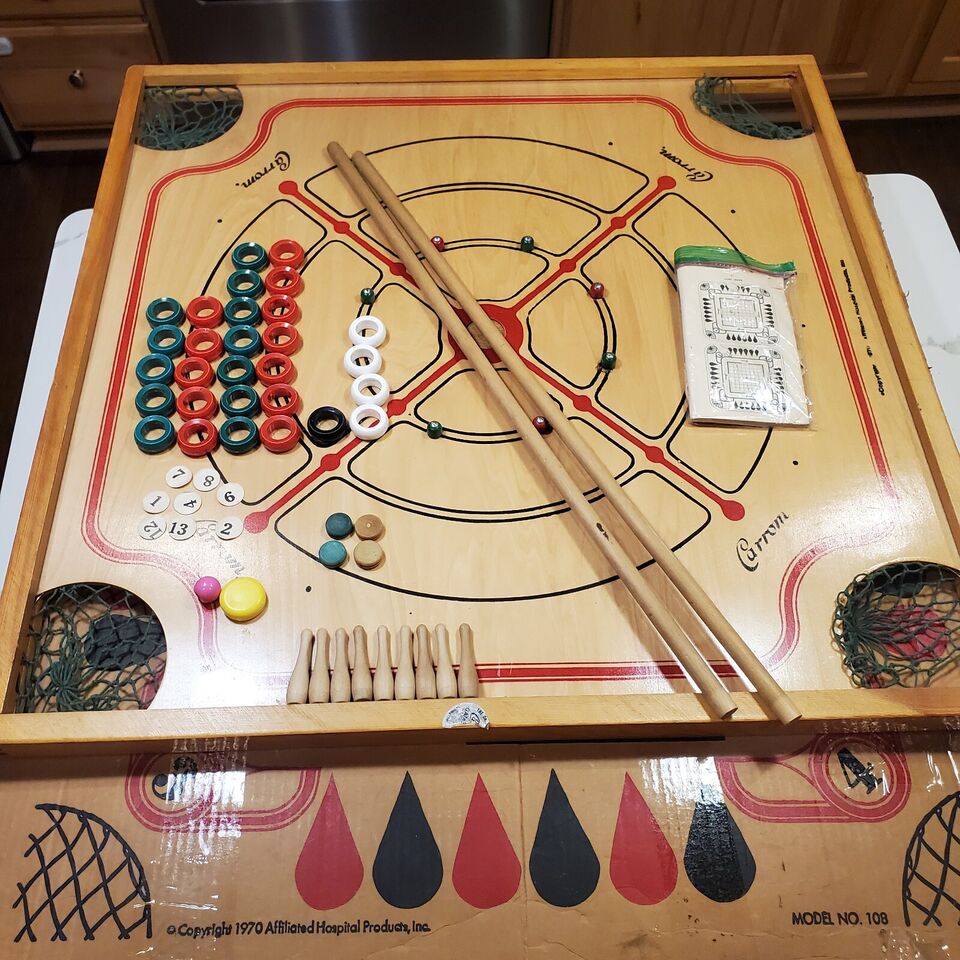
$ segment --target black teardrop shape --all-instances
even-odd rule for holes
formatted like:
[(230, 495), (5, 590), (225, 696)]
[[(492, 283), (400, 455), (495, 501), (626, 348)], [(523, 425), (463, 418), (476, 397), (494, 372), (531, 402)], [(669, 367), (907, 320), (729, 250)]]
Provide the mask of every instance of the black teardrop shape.
[(571, 805), (555, 771), (551, 770), (529, 863), (531, 879), (538, 894), (546, 902), (559, 907), (569, 907), (579, 905), (595, 891), (600, 873), (599, 860)]
[(684, 855), (684, 867), (691, 884), (703, 895), (716, 902), (733, 902), (744, 896), (751, 887), (756, 875), (756, 865), (753, 856), (721, 795), (711, 796), (703, 789), (696, 803)]
[(418, 908), (430, 901), (438, 891), (443, 879), (443, 867), (440, 853), (409, 772), (407, 772), (397, 796), (375, 858), (372, 874), (375, 885), (381, 897), (392, 906), (404, 909)]

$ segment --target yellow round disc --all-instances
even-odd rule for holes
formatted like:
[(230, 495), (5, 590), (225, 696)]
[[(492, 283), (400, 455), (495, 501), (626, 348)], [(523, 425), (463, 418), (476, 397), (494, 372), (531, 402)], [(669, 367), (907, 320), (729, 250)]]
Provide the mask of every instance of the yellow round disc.
[(372, 540), (361, 540), (354, 549), (354, 559), (358, 566), (365, 570), (373, 569), (378, 566), (384, 559), (384, 552), (378, 543)]
[(238, 577), (228, 582), (222, 589), (219, 600), (220, 606), (226, 616), (234, 622), (244, 622), (254, 619), (266, 608), (267, 596), (265, 589), (258, 580), (248, 577)]

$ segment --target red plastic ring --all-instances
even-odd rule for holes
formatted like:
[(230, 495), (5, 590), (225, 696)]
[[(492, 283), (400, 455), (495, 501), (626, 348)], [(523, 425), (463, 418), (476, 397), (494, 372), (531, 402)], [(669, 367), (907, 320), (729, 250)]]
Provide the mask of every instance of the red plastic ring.
[(299, 268), (305, 257), (305, 250), (297, 241), (290, 239), (282, 239), (277, 241), (270, 247), (268, 256), (271, 264), (275, 266), (289, 266), (295, 268)]
[(279, 383), (266, 387), (261, 396), (261, 409), (267, 416), (282, 415), (291, 416), (299, 412), (302, 402), (298, 391), (287, 383)]
[[(269, 417), (262, 422), (259, 429), (260, 440), (263, 446), (271, 452), (278, 453), (289, 451), (299, 442), (301, 430), (298, 424), (292, 417), (284, 414)], [(288, 431), (285, 435), (279, 438), (275, 438), (275, 434), (281, 431)]]
[(264, 284), (269, 294), (285, 294), (291, 296), (297, 296), (304, 288), (303, 280), (299, 272), (293, 266), (275, 266), (264, 276)]
[(221, 337), (215, 330), (201, 328), (190, 331), (186, 338), (185, 347), (187, 355), (191, 357), (198, 357), (207, 361), (212, 361), (218, 358), (223, 352), (223, 342)]
[(176, 365), (174, 375), (175, 381), (182, 390), (195, 386), (206, 387), (213, 383), (215, 379), (215, 374), (209, 362), (201, 357), (197, 356), (187, 356)]
[(271, 386), (275, 384), (292, 382), (296, 374), (296, 369), (291, 359), (286, 355), (274, 352), (265, 354), (256, 362), (255, 371), (259, 382), (265, 386)]
[[(218, 402), (215, 396), (206, 386), (189, 386), (180, 393), (176, 400), (176, 410), (184, 421), (195, 419), (206, 420), (212, 420), (218, 408)], [(203, 404), (200, 408), (194, 408), (193, 404), (199, 402)]]
[[(210, 420), (195, 418), (184, 422), (177, 432), (177, 441), (181, 450), (185, 455), (193, 457), (201, 457), (211, 452), (218, 446), (219, 436), (217, 429)], [(194, 436), (202, 436), (199, 441), (193, 442)]]
[(296, 324), (301, 316), (300, 307), (292, 297), (284, 293), (268, 295), (261, 303), (261, 314), (267, 323), (282, 321)]
[[(291, 355), (299, 349), (302, 343), (302, 338), (297, 329), (291, 322), (279, 321), (270, 324), (265, 328), (262, 334), (264, 349), (269, 352)], [(288, 338), (282, 341), (280, 337)]]
[(189, 302), (186, 309), (187, 320), (195, 327), (209, 329), (217, 326), (223, 321), (223, 305), (217, 298), (210, 296), (199, 296)]

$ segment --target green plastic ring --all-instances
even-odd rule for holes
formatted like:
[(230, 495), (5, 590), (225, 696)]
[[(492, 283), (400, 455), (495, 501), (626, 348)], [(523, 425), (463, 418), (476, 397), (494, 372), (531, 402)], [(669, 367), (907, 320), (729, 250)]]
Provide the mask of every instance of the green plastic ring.
[(151, 353), (162, 354), (172, 358), (176, 358), (183, 354), (185, 346), (185, 337), (183, 333), (178, 327), (170, 325), (161, 325), (152, 329), (147, 339), (147, 346)]
[[(142, 386), (136, 395), (135, 400), (136, 409), (142, 417), (154, 416), (169, 417), (175, 409), (176, 404), (173, 392), (166, 384), (154, 382)], [(151, 401), (160, 398), (161, 403), (151, 403)]]
[[(134, 430), (134, 438), (139, 449), (145, 453), (152, 454), (164, 452), (176, 442), (176, 431), (173, 424), (169, 418), (152, 414), (145, 417), (138, 422)], [(150, 432), (160, 429), (162, 433), (156, 437), (149, 437)]]
[(260, 275), (253, 270), (241, 269), (231, 274), (226, 283), (227, 290), (231, 297), (258, 297), (264, 292), (264, 282)]
[(260, 399), (255, 389), (251, 386), (244, 384), (236, 384), (224, 390), (220, 399), (220, 409), (226, 417), (237, 417), (252, 418), (260, 412)]
[[(259, 443), (259, 434), (257, 426), (252, 419), (242, 416), (235, 416), (224, 421), (219, 430), (220, 440), (222, 447), (229, 452), (235, 454), (242, 454), (255, 448)], [(239, 439), (233, 435), (240, 428), (246, 431)]]
[[(220, 383), (227, 387), (237, 384), (252, 384), (256, 378), (254, 367), (249, 359), (243, 356), (231, 355), (224, 358), (217, 366), (217, 377)], [(241, 371), (235, 375), (234, 371)]]
[[(174, 377), (174, 366), (170, 357), (163, 354), (152, 353), (141, 358), (136, 367), (136, 376), (141, 385), (152, 383), (161, 383), (167, 385), (172, 384)], [(149, 372), (159, 366), (161, 371), (154, 373)]]
[(232, 252), (231, 261), (238, 270), (249, 270), (260, 271), (269, 263), (267, 252), (263, 246), (254, 242), (247, 242), (239, 244)]
[(185, 316), (183, 307), (178, 301), (170, 297), (161, 297), (152, 301), (146, 308), (146, 317), (151, 327), (166, 325), (179, 326), (183, 323)]
[[(247, 325), (232, 326), (223, 338), (226, 352), (232, 355), (237, 355), (245, 357), (252, 357), (259, 353), (263, 347), (261, 337), (254, 327)], [(245, 343), (237, 342), (244, 340), (249, 341)]]
[[(239, 296), (231, 299), (224, 306), (224, 316), (228, 324), (232, 326), (239, 325), (255, 326), (261, 322), (261, 312), (259, 304), (250, 296)], [(238, 311), (245, 311), (241, 316)]]

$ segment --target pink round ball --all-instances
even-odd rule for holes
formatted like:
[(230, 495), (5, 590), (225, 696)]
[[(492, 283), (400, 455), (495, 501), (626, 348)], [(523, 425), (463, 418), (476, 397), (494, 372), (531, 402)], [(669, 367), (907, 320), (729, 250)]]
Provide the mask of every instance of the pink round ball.
[(195, 583), (194, 590), (196, 595), (201, 602), (207, 604), (214, 604), (218, 601), (221, 591), (221, 585), (216, 578), (208, 576), (203, 576)]

